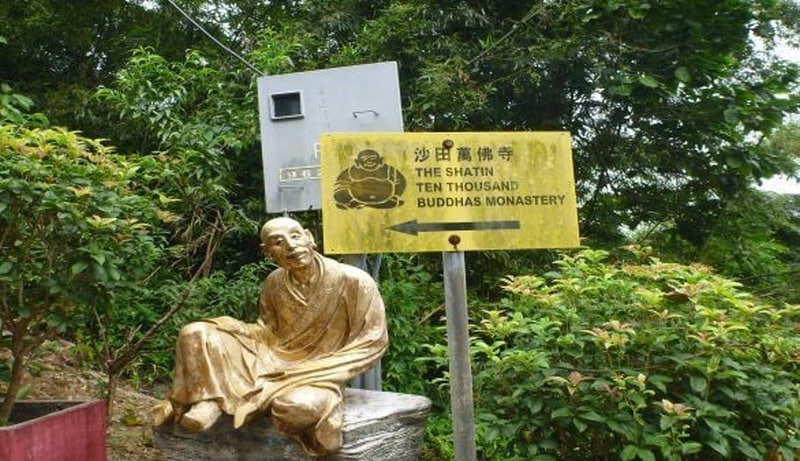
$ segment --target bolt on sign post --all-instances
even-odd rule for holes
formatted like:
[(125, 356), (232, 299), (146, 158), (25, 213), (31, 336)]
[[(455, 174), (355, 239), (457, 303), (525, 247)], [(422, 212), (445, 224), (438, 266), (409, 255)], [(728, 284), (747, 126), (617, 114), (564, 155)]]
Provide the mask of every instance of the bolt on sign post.
[(471, 461), (476, 459), (464, 257), (464, 251), (577, 247), (579, 243), (577, 212), (569, 132), (476, 132), (472, 133), (342, 133), (321, 135), (321, 190), (326, 253), (334, 254), (442, 251), (451, 382), (450, 387), (456, 461)]

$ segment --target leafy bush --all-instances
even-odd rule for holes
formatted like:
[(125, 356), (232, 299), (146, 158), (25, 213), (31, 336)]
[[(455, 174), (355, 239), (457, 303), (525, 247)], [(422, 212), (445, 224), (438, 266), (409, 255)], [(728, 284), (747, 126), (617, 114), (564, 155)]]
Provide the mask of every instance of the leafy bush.
[(493, 308), (477, 313), (472, 329), (472, 352), (478, 447), (483, 459), (513, 460), (658, 459), (762, 459), (779, 454), (789, 461), (800, 447), (800, 375), (800, 341), (797, 334), (800, 306), (765, 304), (739, 289), (740, 285), (712, 273), (707, 267), (664, 263), (634, 248), (635, 260), (611, 264), (606, 251), (588, 250), (557, 260), (557, 269), (542, 276), (509, 277), (505, 289), (511, 296)]
[(151, 225), (157, 221), (158, 208), (154, 200), (137, 192), (133, 186), (137, 170), (135, 166), (114, 155), (102, 143), (62, 129), (30, 129), (15, 125), (0, 124), (0, 330), (10, 332), (11, 370), (4, 403), (0, 411), (0, 420), (7, 418), (15, 399), (26, 362), (36, 348), (46, 339), (65, 332), (92, 318), (92, 308), (109, 304), (112, 296), (146, 276), (160, 256), (159, 231)]
[(389, 254), (384, 257), (380, 289), (386, 308), (390, 340), (389, 347), (382, 361), (383, 390), (424, 395), (432, 400), (434, 409), (427, 422), (427, 438), (422, 458), (426, 460), (453, 459), (453, 445), (449, 409), (449, 394), (445, 381), (436, 365), (446, 364), (444, 353), (447, 342), (445, 324), (444, 289), (432, 260), (424, 255)]
[(752, 191), (741, 195), (740, 199), (730, 204), (697, 257), (703, 262), (711, 265), (727, 276), (747, 283), (749, 290), (763, 297), (800, 302), (800, 288), (791, 282), (796, 275), (797, 267), (796, 255), (790, 248), (800, 242), (800, 226), (796, 218), (792, 219), (789, 196)]
[(710, 228), (711, 232), (699, 247), (680, 238), (674, 228), (662, 227), (642, 236), (642, 241), (650, 245), (661, 255), (683, 261), (699, 261), (712, 266), (725, 276), (747, 284), (749, 292), (772, 299), (796, 302), (800, 299), (800, 287), (792, 281), (796, 278), (799, 262), (795, 249), (800, 242), (800, 220), (796, 197), (752, 190), (738, 194), (735, 200), (730, 200)]
[(389, 348), (383, 360), (383, 386), (387, 390), (418, 394), (428, 394), (431, 390), (430, 381), (434, 376), (429, 375), (429, 366), (418, 358), (427, 356), (429, 344), (446, 344), (446, 333), (439, 327), (444, 324), (443, 286), (434, 280), (434, 276), (419, 259), (416, 255), (385, 255), (383, 266), (384, 277), (380, 285), (381, 294), (386, 306), (390, 343)]
[(106, 361), (110, 358), (102, 356), (110, 351), (118, 350), (159, 320), (168, 306), (176, 303), (186, 289), (191, 289), (191, 295), (186, 299), (185, 304), (146, 344), (127, 373), (140, 384), (150, 385), (168, 381), (174, 368), (174, 353), (175, 341), (182, 326), (200, 319), (227, 315), (253, 323), (258, 315), (258, 301), (262, 283), (268, 273), (276, 266), (272, 263), (263, 259), (260, 263), (243, 265), (238, 272), (229, 276), (222, 271), (215, 271), (195, 282), (169, 279), (165, 277), (156, 284), (135, 287), (115, 296), (109, 308), (104, 311), (99, 325), (90, 320), (83, 330), (78, 330), (80, 356), (88, 366), (95, 366), (100, 359)]

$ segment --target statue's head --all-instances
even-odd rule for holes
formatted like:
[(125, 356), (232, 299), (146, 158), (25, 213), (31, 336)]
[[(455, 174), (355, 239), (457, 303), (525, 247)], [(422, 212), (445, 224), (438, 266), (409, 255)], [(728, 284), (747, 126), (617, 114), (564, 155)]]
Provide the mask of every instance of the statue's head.
[(289, 270), (305, 267), (313, 261), (316, 246), (312, 233), (303, 228), (301, 224), (293, 219), (286, 217), (279, 217), (267, 221), (262, 227), (260, 233), (262, 251), (282, 267)]

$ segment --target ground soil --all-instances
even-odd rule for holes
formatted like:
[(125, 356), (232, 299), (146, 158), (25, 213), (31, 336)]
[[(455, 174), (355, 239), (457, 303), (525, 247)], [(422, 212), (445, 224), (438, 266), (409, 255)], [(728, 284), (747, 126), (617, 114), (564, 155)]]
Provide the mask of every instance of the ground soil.
[[(81, 400), (105, 398), (106, 378), (102, 373), (90, 369), (78, 361), (72, 344), (61, 341), (54, 341), (45, 344), (38, 352), (28, 368), (30, 372), (25, 375), (24, 382), (27, 390), (24, 399), (35, 400), (45, 399), (52, 400)], [(109, 420), (107, 435), (108, 461), (155, 461), (164, 460), (163, 456), (153, 445), (150, 410), (159, 399), (141, 392), (129, 381), (124, 381), (118, 386)], [(0, 349), (0, 361), (8, 360), (11, 356), (7, 350)], [(0, 382), (0, 394), (4, 393), (4, 385)]]

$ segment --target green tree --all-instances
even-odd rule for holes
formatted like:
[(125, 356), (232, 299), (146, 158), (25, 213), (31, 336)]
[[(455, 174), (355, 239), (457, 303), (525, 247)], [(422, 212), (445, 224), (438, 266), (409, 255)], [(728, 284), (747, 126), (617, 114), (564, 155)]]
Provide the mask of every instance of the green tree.
[(747, 285), (750, 291), (765, 298), (792, 303), (797, 301), (800, 293), (795, 282), (798, 271), (797, 252), (791, 250), (800, 246), (800, 222), (798, 218), (796, 201), (793, 197), (747, 189), (741, 193), (725, 207), (702, 247), (698, 248), (683, 239), (673, 226), (660, 226), (633, 236), (633, 240), (653, 247), (662, 257), (689, 263), (695, 261), (710, 265), (726, 276), (737, 280)]
[(508, 2), (460, 1), (432, 3), (412, 0), (372, 2), (345, 1), (300, 3), (285, 30), (304, 45), (296, 60), (299, 69), (391, 59), (399, 61), (406, 123), (409, 130), (568, 130), (573, 133), (577, 184), (581, 201), (582, 233), (598, 242), (620, 241), (620, 226), (636, 227), (642, 223), (672, 221), (687, 240), (701, 246), (727, 202), (755, 181), (792, 167), (784, 154), (767, 147), (763, 139), (782, 124), (783, 116), (798, 109), (798, 67), (769, 52), (782, 36), (795, 37), (797, 7), (791, 2), (768, 0), (701, 1), (577, 0), (558, 2)]
[[(234, 237), (231, 260), (221, 263), (234, 273), (242, 263), (251, 262), (257, 257), (252, 240), (263, 212), (263, 184), (261, 176), (255, 80), (253, 75), (240, 69), (212, 64), (200, 51), (188, 51), (182, 61), (169, 61), (150, 49), (140, 48), (134, 51), (126, 67), (118, 72), (113, 82), (97, 89), (89, 105), (85, 121), (112, 139), (128, 155), (146, 157), (143, 161), (162, 164), (165, 170), (151, 186), (163, 192), (173, 224), (172, 240), (183, 252), (182, 270), (187, 273), (205, 258), (204, 248), (215, 243), (208, 241), (212, 235), (221, 240), (226, 236)], [(270, 69), (284, 68), (292, 62), (286, 55), (293, 46), (280, 44), (254, 54), (253, 60)], [(263, 35), (268, 42), (271, 38), (268, 30)]]
[[(780, 151), (800, 162), (800, 124), (796, 121), (790, 121), (782, 126), (772, 134), (769, 140), (770, 145), (775, 149)], [(798, 171), (789, 171), (795, 175)]]
[(6, 123), (0, 125), (0, 329), (10, 332), (11, 369), (10, 380), (0, 412), (0, 420), (6, 420), (16, 399), (25, 367), (32, 354), (42, 342), (92, 321), (93, 311), (110, 303), (112, 298), (145, 278), (161, 258), (161, 236), (157, 226), (159, 210), (155, 198), (136, 192), (137, 166), (114, 154), (99, 141), (81, 137), (77, 133), (59, 129), (28, 128)]
[[(390, 59), (399, 61), (406, 126), (411, 130), (568, 130), (572, 132), (583, 234), (599, 243), (621, 241), (620, 228), (652, 223), (672, 223), (685, 240), (701, 248), (728, 202), (754, 182), (792, 167), (785, 156), (762, 141), (781, 125), (783, 116), (798, 109), (798, 68), (771, 53), (780, 38), (797, 39), (798, 7), (788, 0), (672, 1), (611, 0), (525, 1), (492, 2), (468, 0), (433, 3), (421, 0), (269, 2), (250, 0), (188, 0), (178, 3), (226, 43), (254, 58), (271, 48), (291, 49), (291, 66), (256, 66), (268, 73), (312, 69)], [(102, 69), (103, 81), (80, 72), (70, 73), (92, 84), (106, 81), (120, 65), (119, 50), (147, 44), (169, 62), (179, 58), (187, 42), (201, 46), (211, 69), (232, 69), (234, 60), (216, 48), (167, 3), (144, 6), (132, 1), (69, 9), (60, 2), (10, 2), (0, 12), (13, 32), (9, 65), (0, 68), (14, 70), (12, 84), (24, 91), (17, 81), (43, 81), (21, 71), (59, 62), (86, 62), (75, 56), (117, 56), (87, 65), (86, 72)], [(71, 61), (52, 45), (63, 34), (69, 34), (66, 44), (87, 36), (97, 52), (78, 45)], [(106, 36), (96, 29), (98, 24), (116, 25)], [(256, 93), (241, 93), (253, 108)], [(56, 34), (44, 34), (45, 25), (55, 24)], [(73, 27), (67, 20), (71, 15), (82, 15)], [(86, 25), (83, 36), (69, 28)], [(264, 30), (274, 34), (264, 41)], [(87, 131), (102, 134), (98, 126)], [(114, 44), (102, 37), (115, 36)], [(212, 126), (224, 122), (206, 120)]]
[[(44, 112), (54, 123), (74, 127), (79, 126), (76, 119), (83, 98), (98, 85), (109, 82), (117, 71), (126, 63), (131, 49), (142, 46), (152, 46), (171, 59), (179, 59), (188, 47), (216, 52), (216, 47), (172, 8), (157, 8), (152, 3), (139, 0), (93, 0), (76, 2), (55, 0), (6, 0), (0, 6), (0, 29), (9, 42), (0, 53), (0, 79), (37, 102), (38, 110)], [(213, 25), (207, 25), (215, 32)]]

